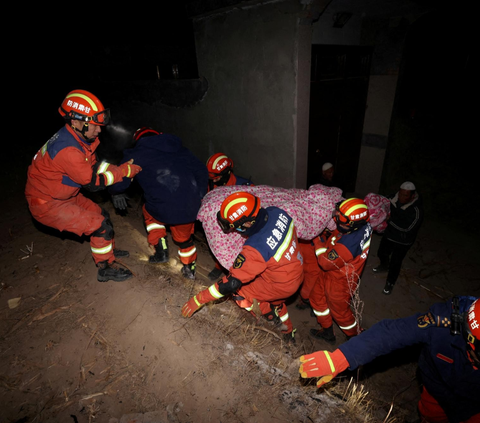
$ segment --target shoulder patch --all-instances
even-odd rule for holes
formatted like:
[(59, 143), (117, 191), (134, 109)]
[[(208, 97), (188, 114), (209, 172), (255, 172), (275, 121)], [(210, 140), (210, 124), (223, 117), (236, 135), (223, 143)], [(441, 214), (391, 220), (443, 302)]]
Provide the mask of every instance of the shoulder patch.
[(339, 255), (335, 250), (331, 250), (328, 254), (328, 259), (332, 261), (336, 260), (339, 256)]
[(429, 312), (423, 315), (422, 315), (417, 318), (417, 326), (422, 329), (425, 328), (433, 326), (437, 326), (436, 323), (435, 319), (432, 314), (433, 313)]
[(246, 259), (245, 258), (242, 254), (239, 254), (236, 258), (234, 263), (233, 266), (234, 269), (238, 269), (241, 268)]

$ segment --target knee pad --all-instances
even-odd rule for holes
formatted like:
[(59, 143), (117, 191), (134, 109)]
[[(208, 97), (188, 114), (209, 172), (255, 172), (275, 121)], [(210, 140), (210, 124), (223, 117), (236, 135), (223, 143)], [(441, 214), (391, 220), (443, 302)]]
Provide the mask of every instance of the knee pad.
[(229, 275), (227, 278), (227, 282), (222, 284), (221, 280), (218, 284), (219, 288), (218, 287), (219, 292), (223, 295), (225, 295), (233, 293), (239, 289), (242, 285), (242, 283), (239, 279), (232, 277), (234, 276)]
[(173, 240), (174, 243), (181, 249), (186, 249), (191, 247), (194, 246), (194, 242), (193, 237), (190, 237), (190, 239), (186, 241), (182, 242), (180, 242)]
[(102, 215), (104, 215), (104, 219), (102, 222), (101, 226), (95, 231), (91, 234), (91, 236), (103, 238), (108, 241), (112, 240), (114, 235), (113, 225), (112, 224), (109, 218), (109, 216), (108, 212), (105, 212), (107, 216), (105, 216), (102, 211)]

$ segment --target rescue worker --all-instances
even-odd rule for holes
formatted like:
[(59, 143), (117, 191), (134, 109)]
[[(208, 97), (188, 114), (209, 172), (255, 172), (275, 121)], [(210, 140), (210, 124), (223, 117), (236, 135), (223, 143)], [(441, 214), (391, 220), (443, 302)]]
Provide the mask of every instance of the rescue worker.
[[(143, 214), (147, 232), (148, 243), (155, 249), (155, 254), (149, 257), (149, 263), (163, 263), (169, 261), (169, 251), (167, 239), (167, 226), (169, 227), (173, 241), (178, 247), (178, 256), (183, 266), (181, 270), (183, 277), (190, 279), (195, 279), (197, 252), (193, 237), (196, 218), (203, 196), (207, 193), (208, 175), (206, 166), (183, 145), (181, 139), (174, 135), (162, 133), (148, 127), (141, 127), (134, 133), (133, 138), (135, 144), (133, 148), (125, 150), (122, 162), (127, 161), (129, 157), (134, 158), (135, 162), (142, 166), (143, 171), (135, 178), (143, 191), (145, 201), (143, 207)], [(132, 180), (124, 177), (124, 181), (109, 188), (115, 208), (126, 211), (128, 205), (125, 192)]]
[(381, 320), (366, 331), (342, 344), (333, 352), (319, 351), (300, 357), (300, 373), (302, 378), (318, 377), (317, 386), (319, 387), (328, 382), (346, 369), (352, 370), (381, 356), (410, 345), (421, 344), (421, 350), (418, 367), (423, 387), (418, 407), (423, 423), (480, 423), (480, 301), (477, 297), (463, 296), (454, 298), (442, 303), (435, 303), (427, 313), (418, 313), (405, 318)]
[[(209, 191), (220, 186), (245, 185), (249, 186), (253, 185), (251, 181), (239, 176), (236, 176), (233, 172), (233, 160), (224, 154), (220, 152), (209, 157), (206, 164), (208, 172), (209, 182), (208, 191)], [(215, 260), (215, 266), (208, 275), (208, 278), (213, 281), (217, 280), (224, 275), (224, 270), (217, 260)]]
[(31, 214), (36, 220), (45, 225), (59, 230), (71, 232), (79, 236), (85, 235), (90, 236), (90, 242), (93, 259), (98, 267), (97, 278), (99, 282), (114, 281), (124, 281), (131, 277), (132, 273), (115, 263), (115, 257), (127, 257), (129, 252), (115, 249), (113, 227), (108, 212), (80, 193), (81, 187), (93, 192), (101, 190), (126, 178), (133, 178), (142, 169), (130, 160), (119, 166), (97, 161), (95, 152), (100, 142), (98, 137), (102, 127), (109, 123), (110, 113), (95, 95), (85, 90), (73, 90), (66, 96), (58, 110), (65, 121), (65, 126), (46, 142), (34, 157), (28, 169), (25, 193)]
[(337, 203), (333, 215), (337, 228), (331, 232), (326, 230), (318, 237), (314, 239), (315, 251), (320, 269), (320, 275), (310, 294), (309, 300), (321, 329), (311, 329), (309, 334), (318, 339), (322, 339), (332, 344), (336, 342), (333, 326), (333, 319), (347, 337), (356, 336), (361, 330), (350, 307), (351, 299), (357, 288), (359, 279), (365, 265), (368, 256), (372, 233), (372, 229), (369, 223), (369, 210), (363, 200), (356, 198), (351, 198)]
[(209, 157), (206, 164), (208, 171), (209, 182), (208, 191), (220, 186), (245, 185), (249, 186), (252, 185), (251, 181), (239, 176), (236, 176), (233, 172), (233, 160), (223, 153), (217, 153)]
[(282, 324), (282, 331), (287, 341), (294, 341), (294, 330), (285, 301), (296, 292), (303, 279), (302, 257), (299, 251), (296, 231), (292, 218), (282, 209), (275, 207), (262, 208), (260, 198), (246, 192), (235, 192), (227, 197), (223, 202), (217, 216), (219, 224), (225, 232), (237, 232), (247, 239), (241, 251), (236, 258), (227, 275), (217, 282), (193, 297), (183, 305), (182, 312), (183, 317), (190, 317), (206, 303), (219, 299), (226, 295), (231, 295), (238, 305), (255, 315), (253, 310), (256, 299), (261, 313), (267, 320)]
[(390, 200), (390, 212), (387, 225), (383, 235), (379, 246), (377, 255), (380, 260), (380, 264), (372, 270), (376, 273), (388, 272), (383, 294), (390, 295), (399, 276), (403, 260), (411, 247), (414, 243), (423, 220), (423, 206), (421, 198), (417, 192), (415, 185), (411, 182), (407, 181), (402, 183), (399, 190)]

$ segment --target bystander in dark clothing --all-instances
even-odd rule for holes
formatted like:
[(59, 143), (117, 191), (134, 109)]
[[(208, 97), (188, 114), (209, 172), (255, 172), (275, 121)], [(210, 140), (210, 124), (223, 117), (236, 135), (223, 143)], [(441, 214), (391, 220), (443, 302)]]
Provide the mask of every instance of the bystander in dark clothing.
[(399, 275), (403, 261), (408, 251), (414, 243), (423, 220), (423, 210), (422, 199), (416, 191), (415, 185), (411, 182), (406, 181), (402, 184), (399, 191), (390, 199), (390, 214), (388, 220), (388, 224), (386, 228), (377, 253), (381, 263), (372, 270), (376, 273), (388, 271), (386, 284), (383, 293), (389, 295), (391, 293)]

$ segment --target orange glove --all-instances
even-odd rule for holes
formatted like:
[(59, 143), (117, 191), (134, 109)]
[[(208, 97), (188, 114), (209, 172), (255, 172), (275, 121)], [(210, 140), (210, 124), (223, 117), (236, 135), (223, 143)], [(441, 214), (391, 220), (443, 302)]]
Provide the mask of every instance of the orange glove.
[(343, 353), (338, 348), (332, 353), (325, 351), (319, 351), (306, 355), (300, 357), (301, 364), (299, 370), (302, 378), (318, 377), (317, 386), (319, 387), (330, 381), (336, 376), (350, 366)]
[(185, 317), (190, 317), (205, 304), (209, 302), (224, 297), (218, 290), (218, 283), (215, 283), (208, 288), (202, 291), (187, 301), (182, 308), (182, 315)]
[(134, 159), (131, 159), (131, 160), (127, 162), (120, 165), (119, 167), (122, 171), (123, 178), (124, 177), (133, 178), (143, 169), (139, 166), (133, 164)]

